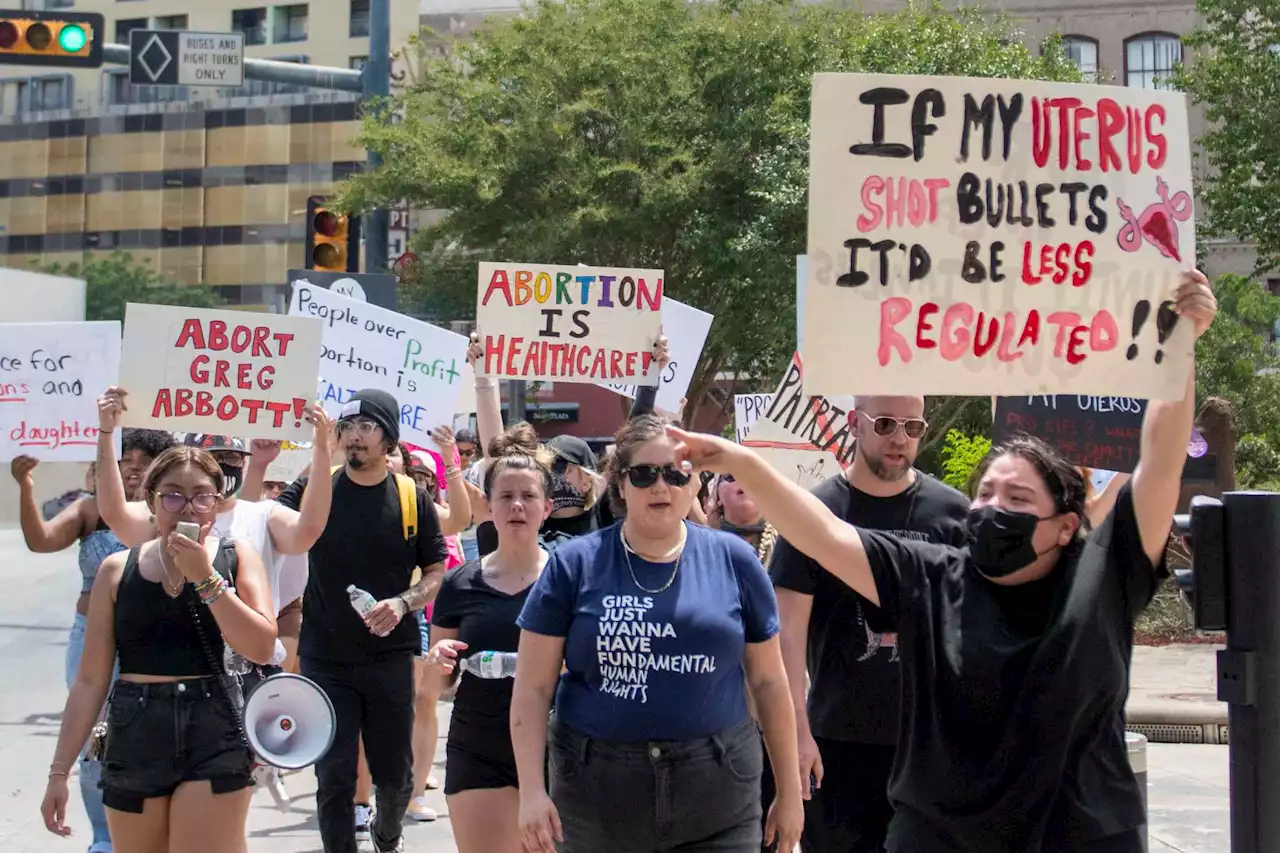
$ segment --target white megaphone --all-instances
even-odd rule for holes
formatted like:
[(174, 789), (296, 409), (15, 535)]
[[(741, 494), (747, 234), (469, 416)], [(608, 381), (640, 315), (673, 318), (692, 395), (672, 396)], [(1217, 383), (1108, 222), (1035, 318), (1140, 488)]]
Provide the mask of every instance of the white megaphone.
[(298, 770), (314, 764), (328, 752), (335, 735), (335, 714), (331, 701), (320, 687), (307, 678), (292, 673), (281, 673), (265, 679), (249, 695), (243, 711), (246, 734), (252, 748), (262, 762), (284, 770)]

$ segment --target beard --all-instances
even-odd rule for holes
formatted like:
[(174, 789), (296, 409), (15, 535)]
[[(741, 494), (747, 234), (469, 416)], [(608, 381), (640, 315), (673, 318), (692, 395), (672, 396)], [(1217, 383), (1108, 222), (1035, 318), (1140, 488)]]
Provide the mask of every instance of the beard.
[(366, 466), (368, 462), (367, 452), (365, 448), (356, 446), (348, 448), (345, 453), (347, 464), (353, 468), (358, 470)]
[(890, 467), (881, 456), (872, 457), (859, 450), (859, 454), (866, 463), (870, 471), (879, 479), (886, 482), (895, 482), (904, 478), (912, 469), (913, 461), (909, 461), (901, 467)]

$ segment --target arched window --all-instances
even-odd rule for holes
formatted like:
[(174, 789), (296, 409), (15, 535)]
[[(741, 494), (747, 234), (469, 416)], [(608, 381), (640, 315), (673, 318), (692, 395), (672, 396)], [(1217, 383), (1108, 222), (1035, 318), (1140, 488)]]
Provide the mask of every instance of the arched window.
[(1075, 63), (1087, 83), (1096, 83), (1098, 72), (1098, 44), (1097, 40), (1085, 36), (1073, 35), (1062, 36), (1062, 43), (1064, 51), (1069, 59)]
[(1170, 78), (1176, 65), (1182, 60), (1182, 46), (1179, 37), (1166, 33), (1148, 33), (1129, 38), (1125, 43), (1125, 62), (1126, 86), (1147, 89), (1171, 89)]

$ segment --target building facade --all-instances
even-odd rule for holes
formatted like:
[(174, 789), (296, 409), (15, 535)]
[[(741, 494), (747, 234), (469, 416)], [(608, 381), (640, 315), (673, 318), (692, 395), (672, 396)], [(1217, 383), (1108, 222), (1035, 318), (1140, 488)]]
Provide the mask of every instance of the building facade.
[[(278, 305), (287, 269), (303, 266), (307, 196), (328, 194), (338, 182), (362, 168), (367, 155), (355, 142), (359, 127), (356, 96), (249, 80), (241, 88), (133, 86), (125, 66), (104, 65), (101, 69), (30, 68), (0, 65), (0, 265), (81, 263), (121, 248), (172, 281), (213, 286), (233, 305)], [(368, 55), (369, 0), (335, 0), (255, 6), (247, 0), (29, 0), (26, 6), (100, 12), (105, 16), (108, 41), (127, 44), (132, 29), (169, 29), (245, 33), (245, 56), (359, 69)], [(395, 51), (419, 30), (416, 0), (392, 0), (392, 46)]]

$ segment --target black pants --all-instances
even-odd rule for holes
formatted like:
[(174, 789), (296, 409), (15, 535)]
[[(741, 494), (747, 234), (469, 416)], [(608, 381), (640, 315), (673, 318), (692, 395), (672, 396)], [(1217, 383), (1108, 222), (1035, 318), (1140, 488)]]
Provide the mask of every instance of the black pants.
[(888, 800), (887, 791), (895, 750), (893, 745), (866, 744), (815, 737), (823, 763), (824, 775), (821, 785), (805, 805), (805, 827), (801, 842), (802, 853), (881, 853), (884, 849), (889, 824), (894, 811)]
[(376, 849), (393, 849), (401, 834), (401, 824), (412, 794), (412, 738), (415, 697), (412, 654), (407, 653), (393, 659), (357, 665), (334, 664), (305, 657), (301, 658), (301, 673), (323, 689), (334, 706), (336, 725), (335, 739), (328, 753), (316, 764), (318, 820), (325, 853), (357, 853), (353, 811), (357, 775), (359, 735), (363, 735), (366, 758), (376, 793), (377, 811), (372, 833)]
[(760, 788), (763, 760), (760, 737), (751, 719), (711, 737), (688, 741), (629, 742), (592, 739), (553, 720), (549, 736), (550, 793), (561, 818), (565, 839), (560, 853), (758, 853), (761, 843)]

